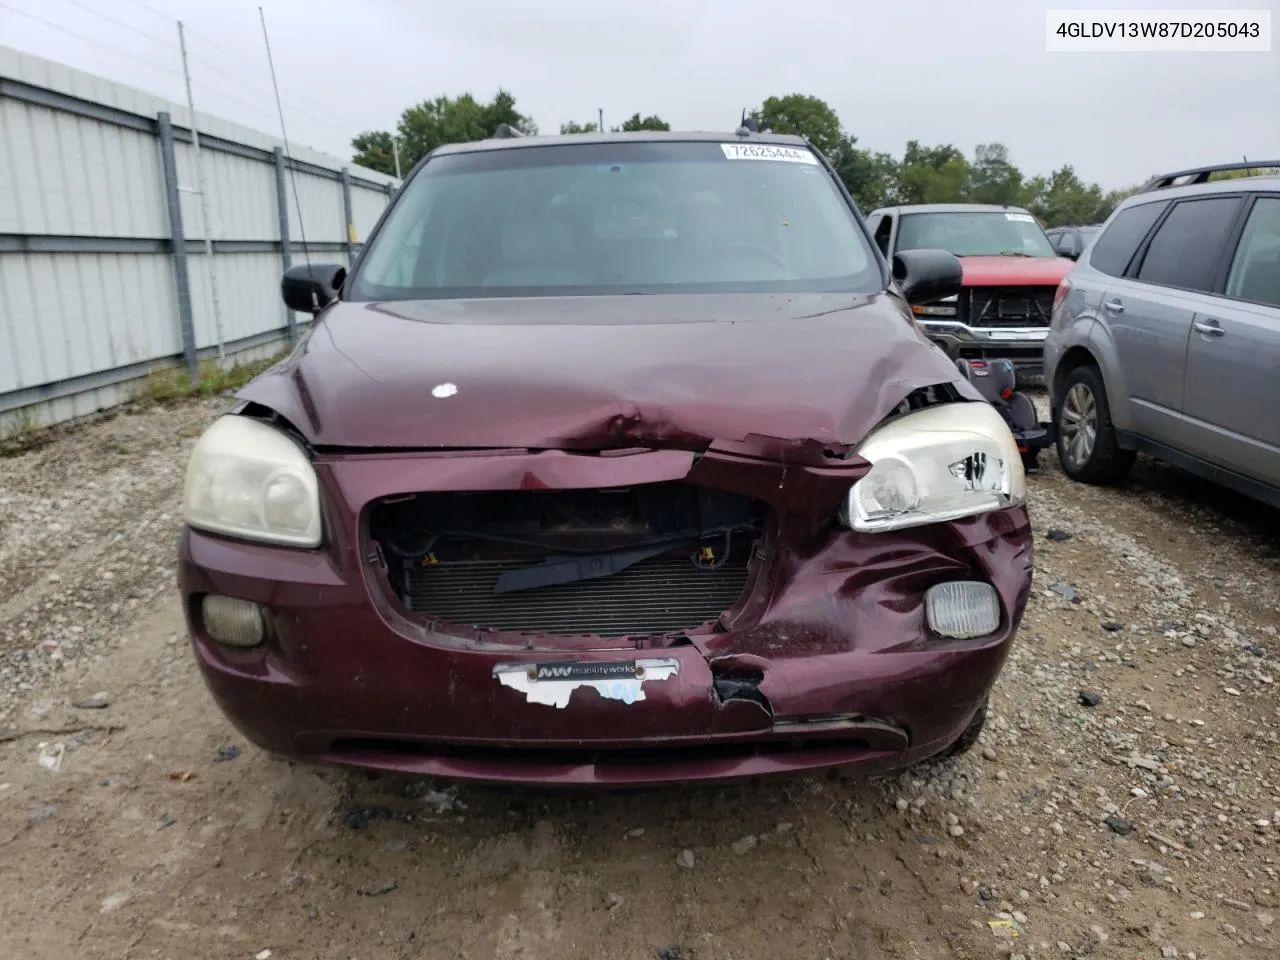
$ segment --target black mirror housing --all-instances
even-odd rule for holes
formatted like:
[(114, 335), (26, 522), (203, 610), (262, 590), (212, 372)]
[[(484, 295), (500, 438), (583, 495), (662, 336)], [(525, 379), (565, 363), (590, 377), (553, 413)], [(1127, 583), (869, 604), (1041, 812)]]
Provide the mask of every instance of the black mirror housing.
[(338, 263), (321, 262), (296, 264), (290, 267), (284, 272), (281, 284), (282, 297), (286, 306), (293, 311), (317, 314), (337, 298), (347, 274), (346, 267)]
[(931, 303), (959, 294), (962, 288), (963, 270), (959, 259), (948, 251), (937, 249), (918, 249), (899, 252), (892, 259), (892, 274), (908, 303), (914, 305)]

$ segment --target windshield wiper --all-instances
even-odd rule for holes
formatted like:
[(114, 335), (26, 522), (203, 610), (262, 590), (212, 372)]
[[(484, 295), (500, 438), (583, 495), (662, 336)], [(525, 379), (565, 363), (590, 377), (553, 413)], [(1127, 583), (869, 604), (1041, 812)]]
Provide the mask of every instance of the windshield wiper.
[(1032, 258), (1034, 255), (1021, 251), (1000, 251), (998, 255), (1001, 256), (1012, 256)]

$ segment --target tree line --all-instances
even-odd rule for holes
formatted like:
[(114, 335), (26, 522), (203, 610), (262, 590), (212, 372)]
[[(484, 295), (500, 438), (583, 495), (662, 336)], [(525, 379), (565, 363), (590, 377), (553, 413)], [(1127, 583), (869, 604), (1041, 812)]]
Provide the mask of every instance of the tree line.
[[(1131, 190), (1104, 191), (1097, 183), (1083, 183), (1069, 163), (1045, 176), (1026, 176), (1011, 160), (1003, 143), (979, 144), (971, 158), (952, 144), (928, 146), (915, 139), (908, 142), (901, 157), (860, 147), (856, 137), (844, 127), (834, 109), (818, 97), (800, 94), (767, 98), (751, 115), (760, 130), (804, 135), (828, 160), (864, 212), (894, 204), (969, 202), (1017, 205), (1028, 209), (1046, 226), (1100, 223)], [(538, 132), (535, 122), (517, 110), (515, 96), (500, 89), (490, 102), (481, 102), (470, 94), (426, 100), (404, 110), (394, 131), (368, 131), (352, 139), (355, 163), (395, 176), (397, 153), (401, 172), (406, 174), (419, 159), (440, 145), (486, 139), (503, 123), (530, 136)], [(669, 130), (670, 126), (658, 116), (636, 113), (612, 131)], [(596, 132), (597, 123), (569, 121), (559, 125), (562, 136)]]

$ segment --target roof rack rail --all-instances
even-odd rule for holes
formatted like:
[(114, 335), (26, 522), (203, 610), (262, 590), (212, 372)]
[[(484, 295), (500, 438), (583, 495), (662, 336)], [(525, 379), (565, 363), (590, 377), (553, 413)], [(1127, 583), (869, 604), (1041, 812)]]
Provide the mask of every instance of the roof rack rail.
[(491, 136), (492, 139), (502, 139), (523, 137), (525, 135), (510, 124), (504, 122), (499, 124)]
[[(1154, 176), (1140, 188), (1138, 192), (1147, 192), (1176, 185), (1202, 184), (1207, 182), (1213, 173), (1240, 170), (1271, 170), (1280, 168), (1280, 160), (1270, 161), (1244, 161), (1193, 168)], [(1175, 182), (1187, 178), (1183, 184)]]

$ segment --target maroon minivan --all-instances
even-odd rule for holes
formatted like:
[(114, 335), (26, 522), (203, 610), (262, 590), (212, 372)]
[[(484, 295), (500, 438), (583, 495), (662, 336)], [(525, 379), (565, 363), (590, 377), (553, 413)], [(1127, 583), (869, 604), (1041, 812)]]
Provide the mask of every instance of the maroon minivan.
[(844, 766), (878, 771), (970, 747), (981, 730), (989, 691), (1005, 660), (1028, 598), (1033, 564), (1021, 461), (1008, 427), (914, 323), (911, 307), (958, 291), (960, 263), (943, 251), (911, 250), (885, 262), (828, 162), (802, 139), (741, 130), (732, 135), (642, 134), (500, 139), (438, 148), (416, 167), (378, 224), (353, 270), (319, 262), (292, 267), (282, 282), (287, 306), (316, 316), (294, 353), (239, 392), (240, 404), (197, 441), (187, 472), (179, 580), (195, 656), (218, 705), (249, 740), (274, 753), (317, 761), (492, 782), (617, 785), (718, 779)]

